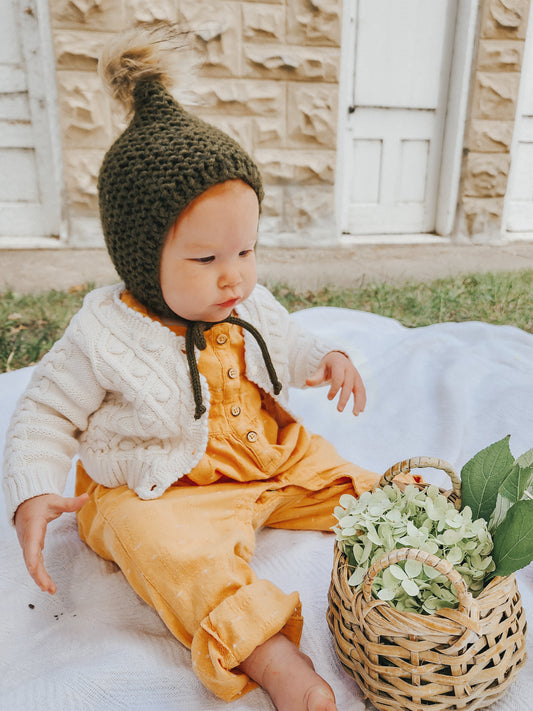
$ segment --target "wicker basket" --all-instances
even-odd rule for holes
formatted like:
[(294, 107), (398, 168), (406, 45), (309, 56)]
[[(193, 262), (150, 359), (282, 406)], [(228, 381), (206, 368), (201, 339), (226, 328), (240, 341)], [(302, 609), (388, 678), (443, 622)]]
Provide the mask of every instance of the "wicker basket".
[[(329, 594), (328, 623), (334, 638), (337, 653), (345, 669), (357, 682), (365, 696), (381, 711), (436, 711), (485, 708), (501, 696), (526, 660), (526, 621), (514, 575), (495, 578), (474, 600), (463, 580), (450, 563), (421, 550), (405, 548), (396, 550), (376, 562), (368, 571), (361, 590), (357, 592), (347, 584), (351, 573), (346, 557), (335, 544), (335, 556)], [(432, 615), (403, 612), (372, 596), (372, 584), (377, 573), (392, 564), (405, 559), (414, 559), (430, 565), (448, 577), (456, 589), (459, 602), (457, 609), (445, 608)], [(443, 492), (460, 507), (460, 480), (450, 466), (441, 460), (426, 458), (414, 458), (397, 464), (386, 473), (379, 484), (384, 485), (399, 473), (406, 473), (415, 468), (428, 467), (444, 469), (452, 479), (453, 491)]]

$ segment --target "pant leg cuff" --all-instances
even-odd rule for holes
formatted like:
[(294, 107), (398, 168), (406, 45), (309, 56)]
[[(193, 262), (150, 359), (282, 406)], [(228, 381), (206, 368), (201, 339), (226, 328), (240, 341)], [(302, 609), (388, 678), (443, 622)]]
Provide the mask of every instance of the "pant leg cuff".
[(270, 581), (259, 580), (240, 589), (233, 595), (225, 600), (202, 621), (200, 629), (194, 637), (191, 649), (193, 669), (204, 685), (223, 700), (230, 701), (258, 686), (237, 668), (258, 646), (280, 632), (289, 638), (295, 645), (299, 644), (303, 623), (298, 593), (285, 594)]

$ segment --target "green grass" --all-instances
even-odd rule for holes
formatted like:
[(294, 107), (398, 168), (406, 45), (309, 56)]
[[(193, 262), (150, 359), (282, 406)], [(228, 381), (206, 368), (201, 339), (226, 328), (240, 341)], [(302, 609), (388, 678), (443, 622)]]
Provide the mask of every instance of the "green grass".
[[(511, 324), (533, 334), (533, 271), (474, 274), (426, 282), (408, 281), (400, 284), (362, 283), (355, 289), (325, 288), (315, 292), (300, 293), (282, 285), (269, 285), (275, 296), (291, 311), (318, 306), (331, 306), (368, 311), (396, 319), (406, 326), (415, 327), (439, 322), (477, 320), (495, 324)], [(91, 287), (72, 292), (51, 291), (40, 295), (18, 295), (12, 292), (0, 293), (0, 373), (36, 363), (61, 335), (74, 312), (80, 307), (84, 295)]]
[(362, 284), (356, 289), (325, 288), (317, 292), (301, 294), (279, 285), (272, 288), (273, 293), (291, 311), (317, 306), (331, 306), (368, 311), (396, 319), (406, 326), (415, 327), (446, 321), (460, 322), (474, 320), (497, 324), (512, 324), (533, 334), (533, 270), (519, 272), (475, 274), (426, 282), (409, 281), (398, 284), (377, 283)]
[(35, 364), (62, 334), (74, 313), (80, 308), (83, 298), (89, 289), (88, 287), (70, 292), (52, 291), (37, 295), (18, 295), (10, 291), (0, 294), (0, 373)]

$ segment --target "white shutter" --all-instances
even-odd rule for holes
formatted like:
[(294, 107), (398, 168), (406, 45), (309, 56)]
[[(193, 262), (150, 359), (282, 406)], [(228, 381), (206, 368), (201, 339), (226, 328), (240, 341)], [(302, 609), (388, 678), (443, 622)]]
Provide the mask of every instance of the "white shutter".
[(60, 228), (60, 196), (57, 161), (53, 158), (50, 101), (55, 100), (45, 77), (46, 71), (54, 68), (44, 64), (48, 60), (42, 50), (39, 28), (44, 32), (48, 27), (39, 27), (39, 23), (48, 22), (47, 14), (44, 18), (34, 3), (2, 0), (0, 4), (0, 246), (23, 246), (36, 238), (50, 238), (50, 242), (56, 242)]

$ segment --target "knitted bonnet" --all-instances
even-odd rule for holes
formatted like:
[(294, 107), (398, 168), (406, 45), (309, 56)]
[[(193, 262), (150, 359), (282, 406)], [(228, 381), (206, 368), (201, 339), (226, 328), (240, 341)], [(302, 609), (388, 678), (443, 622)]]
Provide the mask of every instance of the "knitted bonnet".
[(110, 46), (100, 60), (99, 70), (115, 98), (131, 108), (132, 116), (128, 126), (106, 153), (98, 176), (98, 194), (101, 222), (107, 248), (117, 272), (136, 299), (160, 316), (175, 316), (163, 299), (159, 279), (160, 257), (165, 238), (170, 228), (182, 211), (197, 197), (215, 184), (234, 179), (241, 179), (253, 188), (261, 205), (263, 194), (261, 177), (257, 166), (237, 142), (222, 131), (186, 111), (168, 92), (174, 80), (169, 63), (179, 57), (180, 49), (177, 44), (182, 35), (174, 30), (160, 27), (150, 31), (134, 31)]

